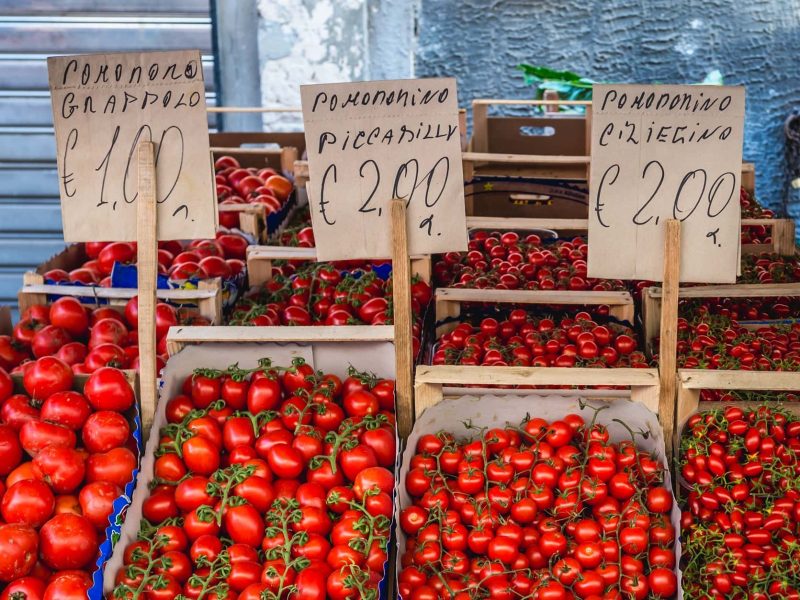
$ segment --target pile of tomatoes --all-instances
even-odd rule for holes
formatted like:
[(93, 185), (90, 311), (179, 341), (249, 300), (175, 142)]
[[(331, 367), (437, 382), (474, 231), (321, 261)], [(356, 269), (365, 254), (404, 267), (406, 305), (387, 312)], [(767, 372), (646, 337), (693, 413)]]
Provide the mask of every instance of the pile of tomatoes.
[[(771, 219), (775, 218), (775, 213), (771, 210), (765, 209), (743, 188), (741, 188), (740, 195), (741, 216), (743, 219), (748, 218)], [(766, 226), (762, 225), (751, 225), (742, 227), (741, 240), (741, 244), (767, 244), (772, 242), (770, 229)]]
[(548, 317), (536, 317), (521, 309), (513, 309), (502, 321), (492, 317), (483, 318), (477, 326), (462, 321), (452, 332), (442, 335), (432, 357), (432, 365), (469, 365), (559, 367), (649, 367), (648, 362), (643, 352), (637, 350), (636, 335), (630, 327), (614, 322), (601, 324), (585, 311), (563, 317), (558, 321)]
[[(259, 204), (266, 206), (267, 215), (279, 212), (289, 199), (293, 190), (293, 183), (271, 168), (242, 168), (237, 160), (230, 156), (222, 156), (215, 161), (216, 185), (217, 198), (220, 205)], [(221, 226), (231, 229), (239, 227), (239, 213), (234, 211), (219, 211), (219, 222)]]
[(719, 369), (771, 371), (775, 370), (794, 371), (800, 370), (800, 323), (789, 325), (766, 325), (755, 330), (746, 329), (733, 319), (719, 315), (706, 315), (689, 319), (678, 317), (678, 337), (677, 350), (679, 367), (691, 369)]
[(55, 357), (46, 357), (30, 363), (23, 377), (24, 393), (15, 393), (12, 378), (0, 369), (0, 517), (0, 588), (4, 599), (70, 599), (84, 597), (92, 584), (92, 574), (115, 501), (131, 482), (137, 463), (137, 448), (126, 413), (135, 402), (133, 390), (122, 372), (112, 368), (102, 368), (89, 376), (81, 392), (77, 392), (71, 368)]
[(728, 407), (696, 414), (689, 419), (681, 444), (681, 474), (688, 493), (684, 494), (682, 525), (682, 560), (684, 597), (724, 599), (745, 598), (756, 600), (800, 598), (800, 580), (796, 566), (798, 542), (797, 524), (800, 519), (800, 485), (798, 481), (798, 454), (800, 450), (800, 421), (797, 416), (764, 406), (754, 409)]
[[(34, 305), (26, 310), (14, 328), (11, 336), (6, 335), (0, 336), (0, 367), (9, 370), (24, 370), (30, 359), (48, 356), (55, 356), (69, 365), (76, 374), (89, 374), (102, 367), (109, 366), (125, 369), (139, 369), (138, 328), (138, 297), (132, 297), (121, 312), (109, 307), (97, 307), (93, 309), (72, 297), (61, 297), (50, 305)], [(166, 356), (166, 336), (170, 327), (180, 324), (209, 325), (208, 320), (197, 315), (194, 309), (177, 309), (160, 301), (156, 306), (157, 368), (163, 367)]]
[[(252, 290), (236, 304), (229, 319), (230, 325), (248, 325), (263, 326), (296, 325), (302, 326), (317, 325), (337, 326), (344, 325), (388, 325), (393, 323), (391, 278), (384, 280), (370, 266), (344, 271), (340, 270), (343, 264), (323, 263), (309, 263), (296, 267), (288, 263), (277, 267), (280, 271), (260, 288)], [(415, 277), (411, 287), (411, 306), (414, 319), (413, 330), (414, 356), (419, 350), (423, 314), (432, 297), (430, 285)]]
[(771, 298), (719, 298), (687, 299), (681, 300), (679, 307), (680, 314), (689, 318), (708, 315), (720, 315), (738, 321), (745, 321), (787, 319), (800, 314), (800, 297), (775, 297)]
[(663, 484), (668, 474), (655, 458), (637, 448), (633, 440), (611, 443), (606, 427), (593, 420), (588, 425), (580, 415), (571, 414), (550, 423), (540, 418), (527, 418), (518, 426), (482, 430), (477, 438), (460, 440), (445, 432), (420, 436), (403, 483), (413, 503), (401, 509), (399, 523), (407, 538), (398, 582), (402, 600), (418, 600), (490, 598), (496, 600), (527, 598), (539, 600), (675, 598), (677, 590), (674, 544), (676, 533), (671, 522), (673, 495)]
[(150, 496), (144, 501), (139, 538), (124, 550), (124, 567), (117, 573), (115, 598), (172, 599), (176, 597), (257, 600), (264, 598), (310, 600), (357, 598), (377, 599), (387, 557), (392, 513), (396, 451), (394, 382), (351, 370), (344, 381), (335, 375), (316, 372), (300, 358), (287, 368), (274, 367), (264, 359), (256, 369), (246, 371), (234, 366), (225, 371), (200, 369), (185, 379), (181, 393), (170, 399), (165, 408), (168, 424), (161, 429)]
[[(196, 240), (186, 243), (175, 241), (160, 241), (157, 256), (159, 274), (166, 275), (172, 282), (181, 283), (187, 280), (201, 280), (215, 278), (231, 279), (244, 271), (248, 240), (239, 234), (219, 232), (215, 240)], [(44, 273), (45, 281), (58, 283), (69, 282), (92, 286), (111, 287), (111, 275), (115, 264), (126, 265), (135, 264), (137, 259), (136, 242), (86, 242), (83, 247), (88, 260), (78, 267), (68, 272), (63, 269), (52, 269)]]
[(281, 246), (300, 247), (315, 247), (315, 241), (311, 221), (310, 211), (308, 207), (304, 207), (296, 212), (278, 236), (277, 245)]
[(795, 256), (784, 256), (776, 254), (763, 253), (756, 255), (742, 255), (742, 275), (737, 279), (737, 283), (759, 283), (763, 284), (776, 283), (792, 283), (800, 281), (800, 259)]
[(471, 233), (467, 253), (449, 252), (433, 264), (434, 279), (439, 286), (473, 288), (549, 290), (626, 290), (623, 281), (594, 279), (587, 276), (587, 263), (588, 243), (582, 238), (578, 237), (569, 241), (561, 240), (551, 244), (544, 244), (538, 235), (530, 234), (522, 238), (515, 232), (499, 232), (476, 231)]

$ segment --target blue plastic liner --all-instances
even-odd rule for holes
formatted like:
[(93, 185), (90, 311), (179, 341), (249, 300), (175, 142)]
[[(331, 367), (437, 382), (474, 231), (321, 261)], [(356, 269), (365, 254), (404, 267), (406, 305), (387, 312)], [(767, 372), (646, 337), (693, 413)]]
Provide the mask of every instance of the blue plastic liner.
[[(105, 530), (105, 535), (99, 547), (100, 553), (95, 564), (95, 570), (92, 576), (92, 585), (88, 592), (88, 599), (93, 600), (103, 600), (103, 582), (104, 566), (111, 556), (113, 548), (120, 537), (120, 533), (127, 509), (130, 505), (139, 470), (138, 465), (133, 473), (133, 477), (126, 485), (121, 496), (114, 501), (112, 513), (109, 519), (109, 524)], [(132, 425), (132, 435), (136, 445), (137, 463), (141, 460), (143, 453), (142, 425), (138, 403), (135, 403), (126, 416)]]

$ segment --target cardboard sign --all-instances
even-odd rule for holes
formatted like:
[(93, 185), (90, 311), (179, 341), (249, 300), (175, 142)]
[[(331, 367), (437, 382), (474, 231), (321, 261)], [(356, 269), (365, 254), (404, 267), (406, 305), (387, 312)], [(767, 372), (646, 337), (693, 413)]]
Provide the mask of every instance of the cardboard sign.
[(590, 277), (651, 280), (659, 281), (663, 278), (664, 222), (672, 218), (682, 221), (680, 280), (684, 282), (728, 283), (736, 280), (740, 255), (740, 191), (745, 95), (744, 87), (694, 86), (596, 85), (593, 92), (592, 153), (589, 211), (589, 248), (588, 273)]
[(394, 197), (407, 199), (409, 252), (417, 255), (467, 249), (467, 239), (456, 84), (454, 79), (422, 79), (300, 86), (309, 166), (308, 192), (318, 260), (362, 258), (387, 258), (391, 256), (390, 202)]
[(81, 55), (48, 58), (48, 71), (54, 120), (64, 239), (71, 242), (98, 240), (135, 241), (137, 237), (136, 201), (137, 195), (137, 145), (140, 139), (156, 143), (157, 215), (158, 240), (214, 238), (217, 220), (213, 167), (211, 163), (202, 65), (199, 50), (185, 51)]

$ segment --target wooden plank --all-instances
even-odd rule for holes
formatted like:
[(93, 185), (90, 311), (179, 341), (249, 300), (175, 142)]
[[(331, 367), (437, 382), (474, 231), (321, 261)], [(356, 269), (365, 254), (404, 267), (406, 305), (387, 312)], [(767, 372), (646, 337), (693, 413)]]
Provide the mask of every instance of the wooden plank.
[(573, 230), (588, 231), (588, 219), (558, 219), (536, 218), (492, 217), (467, 216), (467, 228), (476, 229), (520, 230), (541, 229), (549, 229), (557, 231), (568, 230)]
[[(720, 297), (737, 298), (762, 297), (799, 296), (800, 292), (800, 283), (775, 283), (771, 284), (733, 284), (707, 285), (691, 287), (681, 287), (679, 291), (679, 298), (713, 298)], [(650, 293), (653, 298), (661, 298), (663, 293), (661, 287), (652, 287)]]
[(330, 342), (373, 342), (394, 341), (394, 326), (363, 326), (307, 326), (287, 327), (283, 326), (259, 327), (239, 326), (235, 327), (203, 326), (180, 326), (170, 328), (167, 339), (168, 350), (171, 356), (187, 344), (198, 343), (262, 343), (271, 342), (282, 343), (297, 342), (301, 343)]
[(513, 290), (491, 289), (455, 288), (440, 288), (436, 290), (436, 297), (446, 301), (532, 304), (583, 304), (594, 305), (598, 304), (619, 305), (632, 305), (633, 301), (629, 291), (587, 291), (565, 290)]
[[(80, 286), (40, 284), (26, 285), (21, 289), (21, 293), (25, 293), (82, 297), (94, 297), (105, 300), (126, 300), (138, 294), (136, 288), (108, 288), (96, 286)], [(184, 289), (160, 289), (156, 290), (157, 297), (162, 300), (181, 301), (185, 302), (213, 298), (218, 295), (218, 287), (214, 286), (207, 289), (199, 288), (194, 290)]]
[(466, 162), (486, 163), (495, 164), (540, 165), (588, 165), (591, 157), (585, 156), (532, 155), (474, 152), (462, 153), (462, 160)]
[(414, 417), (413, 382), (413, 343), (412, 328), (413, 318), (411, 306), (411, 277), (406, 218), (406, 203), (404, 199), (396, 198), (391, 203), (392, 277), (392, 295), (395, 342), (396, 409), (398, 430), (401, 437), (405, 438), (410, 434)]
[(659, 386), (659, 377), (656, 369), (623, 368), (606, 369), (586, 368), (463, 366), (459, 365), (437, 366), (419, 365), (416, 371), (416, 382), (449, 385), (473, 385), (477, 384), (498, 385), (534, 385), (538, 386), (555, 385), (596, 386)]
[(681, 223), (675, 219), (669, 219), (666, 223), (663, 274), (663, 295), (660, 319), (660, 339), (659, 358), (660, 392), (659, 412), (667, 446), (667, 452), (671, 455), (675, 425), (676, 380), (675, 375), (677, 367), (677, 327), (679, 296), (679, 284), (681, 249)]
[(143, 431), (147, 434), (154, 419), (157, 397), (156, 313), (156, 284), (158, 265), (157, 257), (156, 202), (155, 145), (151, 142), (139, 141), (137, 153), (137, 179), (138, 183), (137, 218), (137, 260), (138, 292), (138, 331), (140, 391)]
[(417, 380), (414, 387), (414, 416), (417, 420), (426, 409), (438, 404), (443, 398), (443, 386), (440, 384), (427, 383)]
[(473, 117), (473, 129), (471, 146), (470, 151), (477, 152), (483, 153), (488, 152), (488, 105), (479, 103), (478, 101), (473, 101), (472, 107)]
[(690, 390), (713, 389), (765, 391), (800, 391), (800, 372), (778, 371), (746, 371), (699, 369), (679, 369), (678, 374), (678, 379), (685, 388)]
[(548, 106), (552, 105), (563, 106), (591, 106), (592, 101), (570, 100), (563, 100), (559, 99), (555, 100), (514, 99), (473, 99), (473, 111), (475, 106), (497, 105), (528, 106)]

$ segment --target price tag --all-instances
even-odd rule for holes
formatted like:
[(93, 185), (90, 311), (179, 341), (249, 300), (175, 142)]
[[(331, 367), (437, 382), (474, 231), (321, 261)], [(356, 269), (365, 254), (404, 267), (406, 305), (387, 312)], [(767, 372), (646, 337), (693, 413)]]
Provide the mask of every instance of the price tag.
[(588, 273), (592, 277), (649, 280), (660, 281), (663, 275), (664, 224), (667, 219), (676, 219), (682, 222), (680, 280), (686, 282), (729, 283), (736, 280), (740, 256), (740, 194), (745, 97), (744, 87), (697, 86), (597, 85), (593, 89), (592, 156), (590, 183)]
[(309, 166), (308, 192), (318, 260), (391, 257), (390, 202), (394, 197), (407, 200), (409, 253), (421, 254), (466, 250), (467, 241), (456, 81), (452, 78), (387, 81), (300, 86)]
[(156, 143), (157, 207), (157, 231), (159, 240), (214, 238), (217, 218), (213, 167), (211, 163), (202, 65), (199, 51), (181, 51), (48, 57), (48, 71), (54, 120), (64, 239), (71, 242), (99, 240), (133, 241), (137, 239), (136, 201), (137, 197), (137, 145), (140, 139)]

